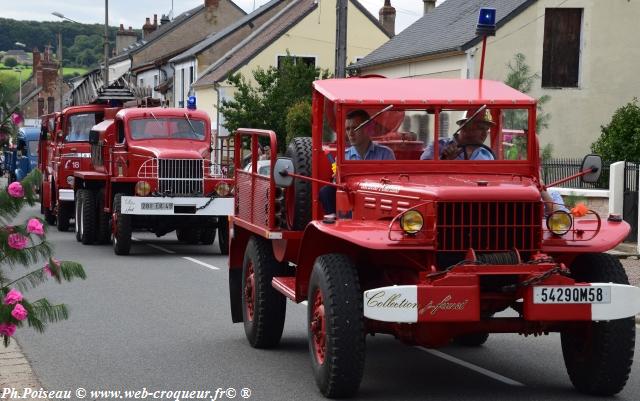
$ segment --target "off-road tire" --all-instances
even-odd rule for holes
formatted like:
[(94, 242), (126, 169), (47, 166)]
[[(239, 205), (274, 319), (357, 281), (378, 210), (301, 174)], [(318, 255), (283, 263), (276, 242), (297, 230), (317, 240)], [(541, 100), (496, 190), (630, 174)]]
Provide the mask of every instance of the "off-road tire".
[[(317, 385), (324, 396), (331, 398), (336, 398), (352, 396), (358, 391), (363, 374), (365, 359), (365, 337), (362, 296), (357, 272), (355, 266), (347, 256), (340, 254), (329, 254), (318, 257), (315, 261), (309, 284), (307, 329), (312, 367)], [(324, 337), (314, 337), (314, 328), (324, 327)], [(320, 308), (316, 303), (318, 292), (321, 296)], [(317, 318), (319, 312), (323, 312), (321, 324)], [(325, 350), (319, 354), (318, 349)]]
[(189, 228), (187, 229), (176, 229), (176, 235), (179, 241), (184, 242), (188, 244), (197, 244), (200, 239), (200, 228)]
[(70, 220), (74, 213), (74, 205), (70, 202), (59, 202), (57, 206), (57, 214), (56, 218), (57, 226), (58, 231), (63, 232), (67, 232), (70, 227)]
[(221, 255), (228, 255), (229, 251), (229, 225), (227, 216), (218, 217), (217, 229), (218, 233), (218, 243), (220, 250)]
[(200, 242), (204, 245), (211, 245), (215, 242), (216, 232), (216, 227), (214, 226), (208, 226), (205, 228), (201, 228), (200, 231)]
[[(43, 191), (44, 185), (41, 184), (40, 194), (41, 210), (44, 216), (45, 221), (50, 225), (52, 225), (56, 224), (56, 216), (51, 209), (50, 210), (47, 206), (43, 204), (44, 193)], [(53, 190), (50, 191), (50, 196), (53, 196)]]
[(251, 346), (255, 348), (272, 348), (279, 344), (283, 330), (286, 312), (286, 298), (272, 287), (272, 281), (273, 277), (284, 275), (285, 265), (277, 261), (273, 255), (272, 248), (270, 242), (262, 238), (252, 236), (248, 241), (243, 262), (242, 287), (242, 305), (245, 334)]
[(110, 239), (111, 232), (110, 221), (110, 214), (105, 212), (104, 211), (104, 190), (100, 190), (97, 194), (96, 205), (97, 203), (97, 223), (96, 240), (98, 244), (105, 244), (109, 243)]
[(75, 194), (74, 220), (74, 228), (76, 241), (81, 242), (81, 235), (82, 205), (82, 198), (84, 195), (84, 190), (78, 190)]
[[(635, 324), (634, 317), (607, 321), (579, 323), (561, 332), (561, 340), (564, 360), (570, 379), (577, 390), (589, 394), (603, 396), (613, 395), (621, 391), (627, 382), (633, 361), (635, 341)], [(621, 284), (628, 284), (628, 278), (619, 260), (610, 254), (582, 254), (577, 257), (571, 266), (572, 277), (580, 282), (609, 282)]]
[(94, 244), (96, 237), (97, 218), (96, 213), (96, 192), (86, 189), (78, 191), (82, 193), (81, 200), (77, 200), (76, 203), (80, 203), (81, 216), (80, 229), (80, 241), (86, 245)]
[(112, 236), (114, 253), (118, 255), (127, 255), (130, 253), (131, 243), (132, 226), (131, 215), (123, 214), (121, 212), (121, 197), (126, 195), (119, 193), (114, 195), (113, 208), (113, 214), (115, 218), (115, 225)]
[[(311, 220), (311, 190), (312, 192), (311, 182), (305, 180), (293, 179), (293, 185), (287, 188), (287, 196), (289, 199), (286, 206), (290, 206), (286, 211), (287, 216), (286, 221), (287, 225), (290, 230), (304, 230), (306, 226)], [(290, 143), (286, 151), (285, 156), (291, 159), (296, 173), (305, 176), (311, 176), (312, 159), (312, 142), (310, 137), (295, 137)]]

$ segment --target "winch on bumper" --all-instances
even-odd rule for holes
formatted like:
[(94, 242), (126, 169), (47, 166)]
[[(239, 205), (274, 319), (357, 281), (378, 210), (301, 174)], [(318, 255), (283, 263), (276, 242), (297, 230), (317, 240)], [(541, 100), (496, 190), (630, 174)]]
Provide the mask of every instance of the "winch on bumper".
[(472, 322), (482, 320), (481, 303), (487, 294), (481, 293), (480, 276), (516, 275), (521, 278), (516, 284), (503, 287), (503, 291), (511, 296), (514, 303), (521, 304), (521, 318), (527, 321), (596, 321), (620, 319), (633, 316), (640, 313), (640, 288), (629, 285), (610, 283), (579, 283), (570, 278), (560, 274), (560, 269), (551, 264), (532, 264), (508, 265), (457, 265), (455, 271), (432, 273), (433, 279), (427, 277), (424, 284), (390, 286), (370, 289), (363, 293), (363, 311), (366, 318), (378, 321), (395, 323)]
[(198, 215), (209, 216), (232, 215), (234, 206), (234, 199), (230, 197), (207, 198), (203, 197), (150, 197), (128, 196), (122, 196), (122, 200), (121, 213), (133, 215)]

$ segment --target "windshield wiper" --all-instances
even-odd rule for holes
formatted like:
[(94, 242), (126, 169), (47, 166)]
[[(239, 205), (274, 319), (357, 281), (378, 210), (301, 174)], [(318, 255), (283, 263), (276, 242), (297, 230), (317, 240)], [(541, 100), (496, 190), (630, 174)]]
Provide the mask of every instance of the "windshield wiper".
[(376, 113), (367, 120), (363, 122), (359, 125), (353, 130), (354, 132), (357, 131), (366, 125), (370, 122), (374, 120), (377, 116), (389, 110), (394, 107), (394, 105), (390, 105), (388, 106)]
[(193, 134), (196, 136), (198, 136), (198, 135), (188, 116), (187, 113), (184, 113), (185, 118), (189, 125)]

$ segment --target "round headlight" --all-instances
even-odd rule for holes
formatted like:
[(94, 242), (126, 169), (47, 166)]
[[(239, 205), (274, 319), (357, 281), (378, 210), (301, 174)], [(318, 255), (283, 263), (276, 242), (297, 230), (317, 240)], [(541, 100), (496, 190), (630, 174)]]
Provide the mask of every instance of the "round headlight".
[(218, 195), (219, 196), (224, 197), (228, 196), (231, 192), (232, 188), (231, 185), (225, 182), (220, 182), (216, 185), (215, 190)]
[(74, 184), (74, 176), (67, 176), (66, 179), (66, 181), (69, 186), (73, 186)]
[(553, 234), (558, 235), (564, 235), (571, 229), (572, 225), (572, 219), (570, 214), (565, 211), (559, 210), (547, 216), (546, 224), (548, 228)]
[(421, 230), (423, 226), (424, 222), (423, 217), (419, 212), (414, 210), (410, 210), (403, 214), (400, 219), (400, 224), (403, 231), (408, 234), (415, 234)]
[(135, 192), (137, 196), (146, 196), (150, 193), (151, 189), (150, 185), (148, 182), (144, 181), (138, 181), (135, 186)]

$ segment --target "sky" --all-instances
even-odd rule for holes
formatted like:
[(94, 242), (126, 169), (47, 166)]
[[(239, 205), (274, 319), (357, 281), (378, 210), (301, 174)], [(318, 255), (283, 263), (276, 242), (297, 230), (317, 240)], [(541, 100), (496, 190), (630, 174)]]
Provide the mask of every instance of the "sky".
[[(50, 14), (55, 11), (61, 13), (66, 17), (82, 23), (97, 23), (104, 24), (104, 0), (0, 0), (0, 5), (2, 10), (1, 17), (20, 20), (53, 21), (61, 21), (56, 17)], [(153, 20), (153, 13), (158, 14), (158, 19), (164, 14), (168, 14), (173, 4), (175, 16), (202, 3), (205, 0), (109, 0), (109, 26), (118, 26), (122, 24), (126, 27), (131, 26), (140, 30), (147, 16)], [(396, 34), (410, 25), (422, 16), (424, 3), (420, 0), (392, 0), (391, 4), (396, 8)], [(234, 0), (237, 5), (247, 12), (251, 12), (255, 8), (270, 1), (268, 0)], [(376, 17), (385, 0), (358, 0)], [(445, 0), (438, 0), (438, 4)]]

